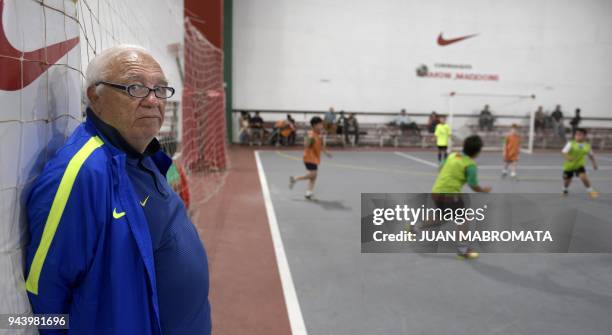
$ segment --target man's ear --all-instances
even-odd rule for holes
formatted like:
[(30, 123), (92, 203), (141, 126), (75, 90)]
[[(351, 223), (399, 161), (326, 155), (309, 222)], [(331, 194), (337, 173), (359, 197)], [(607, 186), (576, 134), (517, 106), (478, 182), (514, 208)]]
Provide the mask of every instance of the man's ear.
[(97, 93), (96, 87), (93, 85), (88, 87), (86, 93), (88, 98), (91, 103), (91, 104), (95, 104), (99, 99), (99, 95)]

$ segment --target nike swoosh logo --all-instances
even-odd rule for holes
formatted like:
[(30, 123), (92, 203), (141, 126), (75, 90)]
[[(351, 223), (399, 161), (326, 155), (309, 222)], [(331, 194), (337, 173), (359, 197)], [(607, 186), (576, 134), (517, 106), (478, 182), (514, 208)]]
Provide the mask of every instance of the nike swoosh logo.
[(123, 212), (117, 213), (116, 207), (115, 209), (114, 207), (113, 213), (113, 217), (114, 219), (118, 219), (126, 215), (125, 211)]
[(16, 49), (11, 45), (6, 36), (2, 18), (4, 7), (4, 0), (0, 0), (0, 56), (0, 67), (2, 74), (4, 80), (0, 80), (0, 90), (9, 91), (14, 91), (19, 90), (27, 86), (42, 75), (46, 71), (79, 43), (79, 37), (77, 37), (32, 51), (26, 52)]
[(143, 207), (145, 207), (147, 202), (149, 198), (149, 196), (148, 196), (142, 201), (140, 201), (140, 205)]
[(442, 46), (446, 46), (467, 39), (477, 36), (479, 35), (477, 34), (473, 34), (460, 37), (451, 39), (446, 39), (443, 37), (443, 33), (440, 33), (437, 40), (438, 45)]

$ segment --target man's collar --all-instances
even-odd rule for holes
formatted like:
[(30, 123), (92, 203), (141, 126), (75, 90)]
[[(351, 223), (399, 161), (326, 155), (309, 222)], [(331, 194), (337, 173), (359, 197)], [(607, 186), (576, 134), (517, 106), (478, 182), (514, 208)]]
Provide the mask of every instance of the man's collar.
[(87, 110), (87, 118), (92, 120), (93, 123), (97, 130), (114, 146), (118, 149), (124, 152), (130, 157), (139, 158), (152, 155), (159, 151), (161, 147), (159, 142), (155, 137), (150, 143), (142, 154), (133, 148), (121, 135), (118, 130), (103, 121), (88, 107)]

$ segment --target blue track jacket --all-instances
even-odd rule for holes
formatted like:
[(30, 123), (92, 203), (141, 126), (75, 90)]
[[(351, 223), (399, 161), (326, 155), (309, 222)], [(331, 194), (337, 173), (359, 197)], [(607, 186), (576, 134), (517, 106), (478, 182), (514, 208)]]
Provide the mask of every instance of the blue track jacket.
[[(161, 334), (152, 244), (146, 219), (125, 170), (126, 154), (109, 144), (88, 119), (76, 129), (64, 145), (46, 165), (34, 184), (27, 202), (27, 210), (31, 240), (27, 250), (26, 275), (26, 287), (34, 313), (69, 313), (69, 330), (42, 330), (40, 334)], [(152, 157), (163, 176), (172, 162), (163, 152), (159, 151)]]

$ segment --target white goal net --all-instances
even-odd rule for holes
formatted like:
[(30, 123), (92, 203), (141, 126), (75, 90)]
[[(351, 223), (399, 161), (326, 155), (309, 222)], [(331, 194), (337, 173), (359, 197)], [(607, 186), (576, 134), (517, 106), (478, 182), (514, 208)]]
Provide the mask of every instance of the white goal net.
[(444, 96), (448, 104), (448, 116), (447, 121), (453, 131), (453, 146), (457, 147), (461, 146), (462, 140), (468, 136), (476, 134), (483, 139), (485, 150), (501, 150), (505, 136), (513, 125), (517, 125), (521, 140), (521, 150), (530, 154), (533, 150), (535, 112), (537, 108), (535, 95), (529, 94), (496, 94), (451, 92)]

